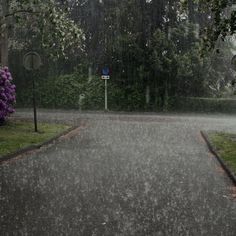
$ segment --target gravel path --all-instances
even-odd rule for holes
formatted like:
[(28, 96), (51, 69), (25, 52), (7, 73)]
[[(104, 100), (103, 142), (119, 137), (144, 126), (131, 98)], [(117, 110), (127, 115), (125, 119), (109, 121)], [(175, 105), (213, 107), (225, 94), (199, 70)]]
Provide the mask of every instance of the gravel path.
[[(66, 112), (60, 111), (53, 112), (40, 110), (39, 120), (62, 121), (72, 124), (80, 124), (82, 120), (86, 125), (76, 137), (59, 142), (45, 150), (23, 159), (6, 163), (0, 166), (0, 235), (6, 236), (17, 235), (73, 235), (142, 236), (176, 236), (181, 235), (232, 236), (236, 235), (236, 201), (231, 198), (230, 191), (232, 184), (228, 178), (222, 171), (214, 157), (209, 153), (206, 145), (200, 135), (200, 130), (220, 130), (236, 132), (236, 117), (223, 115), (192, 115), (123, 114), (81, 113), (70, 111)], [(16, 113), (16, 117), (31, 117), (27, 110)]]

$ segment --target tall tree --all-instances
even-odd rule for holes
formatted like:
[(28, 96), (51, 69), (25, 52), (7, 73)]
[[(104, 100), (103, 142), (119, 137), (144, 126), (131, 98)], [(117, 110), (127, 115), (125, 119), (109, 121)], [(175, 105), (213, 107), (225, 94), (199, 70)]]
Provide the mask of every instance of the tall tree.
[(1, 0), (1, 4), (0, 19), (0, 25), (1, 29), (0, 34), (0, 64), (4, 65), (8, 65), (8, 20), (6, 16), (8, 15), (9, 7), (9, 1), (7, 0)]
[(206, 49), (213, 49), (218, 38), (220, 38), (224, 39), (227, 35), (231, 35), (235, 33), (236, 33), (236, 12), (235, 1), (233, 0), (207, 0), (209, 1), (201, 0), (194, 0), (199, 3), (199, 9), (203, 13), (205, 13), (208, 17), (208, 25), (204, 28), (204, 32), (203, 39), (205, 43)]
[(47, 49), (52, 56), (54, 48), (57, 56), (60, 54), (65, 55), (66, 49), (72, 46), (79, 45), (81, 32), (77, 25), (70, 18), (70, 9), (64, 7), (64, 2), (63, 4), (55, 0), (47, 0), (43, 1), (37, 0), (23, 0), (19, 1), (13, 0), (1, 0), (1, 13), (0, 17), (1, 31), (1, 65), (8, 65), (8, 46), (10, 31), (17, 30), (17, 27), (26, 31), (29, 29), (35, 38), (32, 40), (32, 38), (28, 41), (34, 41), (36, 37), (41, 47)]

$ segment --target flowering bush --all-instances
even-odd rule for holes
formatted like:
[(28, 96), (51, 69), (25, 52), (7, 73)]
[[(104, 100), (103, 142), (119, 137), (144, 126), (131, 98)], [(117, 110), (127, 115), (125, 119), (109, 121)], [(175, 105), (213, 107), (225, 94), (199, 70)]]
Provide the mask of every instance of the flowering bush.
[(14, 84), (12, 84), (12, 80), (13, 80), (8, 68), (6, 67), (2, 69), (0, 69), (0, 125), (3, 124), (6, 119), (6, 117), (10, 114), (14, 112), (13, 105), (15, 101), (16, 97), (15, 96), (15, 88), (16, 88)]

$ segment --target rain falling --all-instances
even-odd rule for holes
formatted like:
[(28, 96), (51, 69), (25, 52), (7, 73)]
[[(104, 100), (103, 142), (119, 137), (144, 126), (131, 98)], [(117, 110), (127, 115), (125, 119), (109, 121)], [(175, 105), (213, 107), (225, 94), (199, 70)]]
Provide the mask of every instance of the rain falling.
[(26, 0), (1, 0), (0, 11), (0, 211), (0, 236), (65, 236), (212, 236), (236, 236), (236, 231), (236, 17), (236, 5), (233, 1), (171, 0)]

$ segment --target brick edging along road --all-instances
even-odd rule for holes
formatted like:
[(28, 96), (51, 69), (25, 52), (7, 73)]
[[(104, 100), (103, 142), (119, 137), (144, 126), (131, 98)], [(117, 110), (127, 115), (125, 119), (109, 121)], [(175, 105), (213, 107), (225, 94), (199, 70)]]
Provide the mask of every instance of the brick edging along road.
[(221, 157), (217, 152), (210, 140), (207, 133), (203, 131), (201, 131), (201, 134), (207, 145), (210, 151), (217, 159), (225, 171), (226, 173), (235, 185), (236, 185), (236, 177), (230, 167), (228, 167), (224, 160)]

